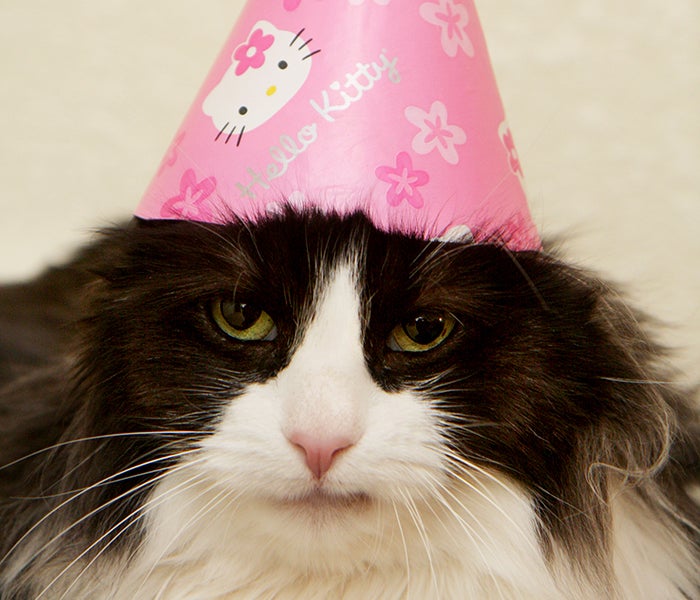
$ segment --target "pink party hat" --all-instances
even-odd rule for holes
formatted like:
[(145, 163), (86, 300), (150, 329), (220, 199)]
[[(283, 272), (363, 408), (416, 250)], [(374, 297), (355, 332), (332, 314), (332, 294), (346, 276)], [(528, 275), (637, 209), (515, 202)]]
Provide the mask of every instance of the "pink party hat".
[(249, 0), (135, 214), (143, 219), (181, 219), (214, 223), (227, 222), (232, 214), (252, 222), (289, 204), (295, 207), (314, 207), (342, 214), (363, 210), (379, 228), (417, 234), (427, 239), (499, 235), (513, 250), (538, 249), (541, 243), (530, 216), (522, 184), (521, 167), (505, 117), (473, 0)]

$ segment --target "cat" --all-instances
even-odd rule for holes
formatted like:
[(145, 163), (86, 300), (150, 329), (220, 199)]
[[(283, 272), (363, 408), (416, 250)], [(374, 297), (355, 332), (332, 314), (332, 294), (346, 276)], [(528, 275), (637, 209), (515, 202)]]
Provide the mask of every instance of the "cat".
[(684, 599), (700, 597), (698, 567), (700, 510), (690, 495), (700, 473), (699, 428), (694, 392), (675, 385), (640, 315), (627, 308), (612, 287), (559, 259), (553, 250), (512, 252), (498, 235), (473, 240), (429, 241), (377, 228), (361, 213), (342, 215), (288, 209), (254, 224), (235, 220), (223, 225), (138, 220), (106, 232), (68, 264), (48, 271), (37, 280), (0, 289), (0, 523), (0, 596), (2, 600), (49, 599), (493, 599)]

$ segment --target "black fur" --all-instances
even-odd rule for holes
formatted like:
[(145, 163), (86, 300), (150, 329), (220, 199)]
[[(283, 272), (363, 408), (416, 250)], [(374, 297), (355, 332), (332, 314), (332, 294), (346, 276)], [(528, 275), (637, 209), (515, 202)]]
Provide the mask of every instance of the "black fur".
[[(46, 541), (72, 522), (78, 525), (35, 556), (0, 598), (20, 598), (30, 587), (36, 569), (64, 565), (103, 534), (106, 544), (135, 518), (129, 516), (151, 489), (153, 479), (170, 466), (173, 449), (186, 450), (214, 428), (225, 403), (248, 384), (273, 378), (289, 361), (314, 288), (317, 263), (336, 263), (352, 249), (364, 252), (365, 355), (370, 374), (387, 392), (417, 387), (432, 374), (450, 370), (430, 393), (455, 416), (449, 435), (455, 450), (471, 461), (501, 471), (524, 484), (535, 498), (545, 553), (555, 541), (584, 573), (608, 576), (610, 515), (606, 502), (610, 483), (624, 478), (640, 499), (692, 537), (700, 521), (698, 508), (685, 491), (699, 479), (698, 420), (691, 393), (669, 383), (660, 348), (640, 329), (641, 316), (629, 311), (603, 283), (543, 252), (511, 252), (496, 240), (477, 244), (427, 242), (377, 230), (361, 215), (342, 217), (288, 213), (253, 227), (238, 223), (222, 226), (177, 222), (137, 222), (111, 231), (69, 265), (29, 283), (0, 290), (0, 466), (0, 509), (0, 581), (23, 545), (16, 542), (49, 512), (55, 511), (33, 531)], [(219, 333), (206, 312), (210, 299), (229, 292), (261, 305), (275, 319), (280, 333), (273, 344), (239, 344)], [(386, 341), (394, 326), (421, 307), (448, 311), (460, 323), (448, 341), (429, 353), (410, 355), (389, 351)], [(130, 552), (142, 534), (138, 524), (109, 548), (109, 553)]]

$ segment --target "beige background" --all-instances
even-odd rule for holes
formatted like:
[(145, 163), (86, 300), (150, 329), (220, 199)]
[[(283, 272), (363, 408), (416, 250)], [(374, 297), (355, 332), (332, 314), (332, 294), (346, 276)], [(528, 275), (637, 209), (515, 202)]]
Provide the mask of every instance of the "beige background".
[[(700, 378), (700, 1), (688, 0), (481, 0), (478, 4), (510, 122), (520, 149), (535, 219), (544, 235), (565, 234), (567, 253), (576, 263), (590, 266), (623, 283), (636, 302), (670, 324), (663, 337), (680, 350), (681, 362), (692, 379)], [(59, 261), (70, 250), (88, 238), (92, 229), (126, 217), (135, 206), (241, 6), (241, 0), (0, 0), (0, 280), (16, 279), (35, 272), (43, 265)]]

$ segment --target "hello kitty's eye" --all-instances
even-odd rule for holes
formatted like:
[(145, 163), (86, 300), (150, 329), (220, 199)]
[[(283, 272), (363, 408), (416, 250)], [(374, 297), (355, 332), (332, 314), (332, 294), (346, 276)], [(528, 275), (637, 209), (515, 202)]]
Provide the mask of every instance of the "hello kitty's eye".
[(391, 350), (405, 352), (425, 352), (438, 346), (446, 340), (455, 327), (456, 321), (454, 317), (445, 313), (429, 312), (417, 313), (394, 328), (387, 343)]
[(248, 110), (246, 106), (241, 106), (238, 111), (241, 116), (243, 116), (247, 114)]
[(242, 341), (271, 341), (277, 337), (277, 328), (269, 314), (254, 304), (236, 301), (232, 299), (219, 299), (212, 301), (211, 310), (213, 320), (222, 332), (235, 339)]
[(288, 64), (286, 61), (282, 60), (278, 63), (278, 68), (282, 70), (283, 70), (287, 69), (288, 65)]

